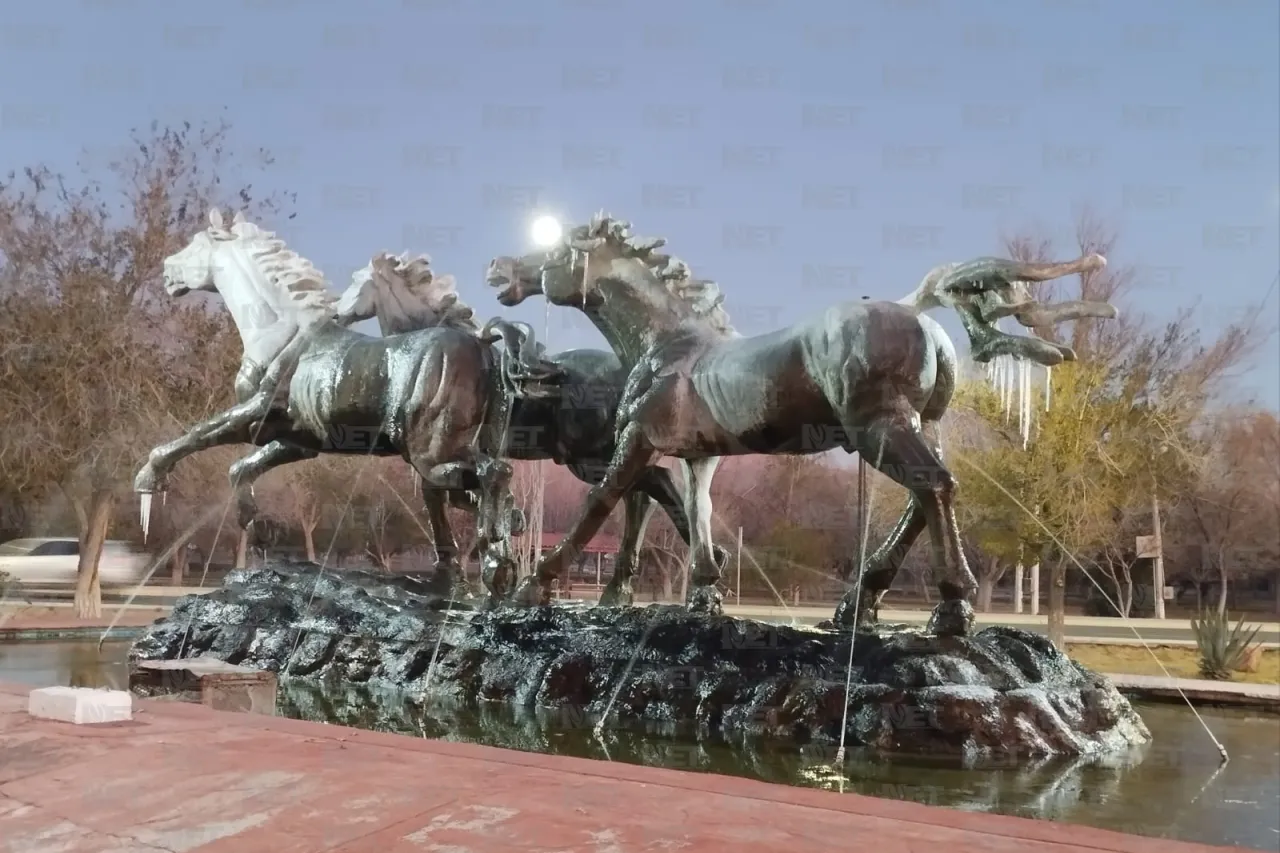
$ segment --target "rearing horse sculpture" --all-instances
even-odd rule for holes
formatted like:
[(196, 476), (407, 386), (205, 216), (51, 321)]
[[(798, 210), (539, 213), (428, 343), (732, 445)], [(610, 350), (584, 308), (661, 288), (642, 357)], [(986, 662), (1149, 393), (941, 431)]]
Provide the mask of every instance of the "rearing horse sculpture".
[[(513, 385), (530, 394), (549, 392), (558, 374), (555, 367), (530, 359), (522, 349), (526, 336), (510, 324), (492, 321), (499, 334), (476, 334), (442, 327), (382, 339), (361, 334), (334, 322), (335, 304), (319, 271), (275, 236), (237, 215), (228, 228), (217, 210), (210, 212), (209, 228), (196, 234), (185, 248), (164, 260), (165, 288), (174, 297), (196, 289), (220, 292), (245, 343), (242, 367), (235, 381), (237, 405), (194, 426), (187, 434), (152, 450), (135, 479), (134, 490), (144, 494), (144, 525), (151, 494), (161, 489), (177, 461), (211, 445), (250, 443), (260, 448), (233, 470), (233, 483), (250, 482), (265, 469), (327, 453), (402, 456), (421, 476), (438, 558), (436, 579), (443, 589), (453, 588), (458, 576), (457, 546), (444, 516), (444, 501), (432, 499), (432, 490), (472, 491), (479, 486), (474, 469), (493, 442), (488, 415)], [(500, 338), (506, 343), (501, 352), (491, 345)]]
[[(615, 418), (627, 374), (616, 354), (607, 351), (579, 349), (544, 357), (562, 371), (555, 396), (516, 399), (510, 414), (510, 437), (503, 454), (508, 458), (527, 461), (549, 459), (566, 468), (588, 486), (598, 484), (614, 454)], [(479, 334), (470, 308), (459, 300), (453, 276), (432, 276), (428, 257), (404, 255), (382, 255), (352, 277), (352, 284), (337, 301), (337, 320), (344, 324), (376, 317), (384, 336), (444, 325)], [(691, 538), (681, 492), (668, 469), (654, 465), (638, 477), (636, 489), (625, 497), (625, 526), (615, 570), (599, 601), (601, 605), (627, 605), (633, 602), (632, 580), (636, 576), (646, 527), (656, 504), (662, 506), (679, 535), (689, 544)], [(720, 549), (716, 558), (722, 562), (727, 555)]]
[[(943, 462), (937, 428), (955, 389), (957, 360), (953, 345), (942, 327), (911, 304), (854, 301), (830, 308), (814, 319), (768, 334), (743, 338), (731, 326), (716, 285), (693, 279), (686, 264), (657, 251), (666, 241), (633, 237), (628, 224), (600, 214), (587, 225), (571, 230), (562, 244), (545, 253), (494, 259), (487, 278), (504, 305), (514, 305), (539, 292), (554, 304), (579, 308), (597, 326), (630, 370), (617, 421), (617, 449), (602, 483), (592, 489), (577, 523), (516, 593), (520, 604), (548, 602), (550, 584), (596, 530), (641, 471), (665, 454), (681, 459), (690, 489), (685, 499), (695, 538), (689, 607), (696, 611), (719, 612), (719, 568), (708, 546), (711, 520), (710, 482), (720, 457), (724, 455), (818, 453), (837, 447), (857, 453), (912, 493), (912, 502), (886, 545), (877, 550), (864, 577), (861, 597), (847, 591), (837, 616), (858, 614), (868, 622), (909, 546), (926, 526), (931, 533), (933, 565), (942, 599), (930, 622), (937, 633), (965, 634), (974, 620), (969, 601), (977, 586), (963, 554), (953, 506), (955, 481)], [(1067, 264), (955, 267), (929, 288), (930, 297), (976, 313), (994, 279), (1047, 280), (1092, 267), (1102, 260), (1095, 256)]]

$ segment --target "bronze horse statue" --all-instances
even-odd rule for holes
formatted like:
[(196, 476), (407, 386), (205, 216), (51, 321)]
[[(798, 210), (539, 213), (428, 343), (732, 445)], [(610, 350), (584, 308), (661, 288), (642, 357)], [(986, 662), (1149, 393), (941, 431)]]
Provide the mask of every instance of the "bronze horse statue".
[[(548, 603), (550, 585), (604, 521), (641, 472), (665, 455), (679, 458), (687, 475), (686, 507), (694, 534), (690, 610), (720, 612), (720, 567), (710, 547), (711, 480), (720, 457), (728, 455), (818, 453), (838, 447), (857, 453), (912, 493), (908, 509), (837, 608), (837, 623), (869, 622), (909, 548), (927, 526), (932, 540), (932, 561), (942, 599), (930, 623), (939, 634), (965, 634), (972, 628), (971, 598), (977, 586), (962, 549), (953, 506), (956, 485), (942, 458), (937, 426), (955, 391), (958, 358), (947, 334), (924, 310), (949, 304), (978, 327), (993, 327), (986, 314), (999, 312), (1018, 282), (1047, 280), (1093, 268), (1104, 262), (1098, 255), (1063, 264), (1027, 264), (991, 259), (934, 270), (918, 292), (903, 302), (847, 302), (783, 330), (743, 338), (731, 326), (716, 284), (693, 278), (686, 264), (658, 250), (666, 241), (633, 237), (629, 224), (600, 214), (548, 251), (491, 261), (488, 279), (504, 305), (514, 305), (535, 294), (584, 312), (630, 369), (617, 419), (616, 451), (602, 482), (591, 489), (576, 525), (516, 591), (518, 604)], [(991, 353), (1003, 348), (1035, 357), (1041, 350), (999, 332), (988, 341)], [(1069, 357), (1055, 348), (1049, 360)], [(1014, 313), (1033, 310), (1021, 302)]]
[[(502, 454), (509, 459), (528, 461), (549, 459), (564, 467), (589, 486), (600, 482), (614, 453), (615, 420), (626, 377), (621, 361), (613, 352), (577, 348), (550, 356), (538, 355), (561, 371), (554, 394), (514, 399), (509, 416), (509, 437)], [(344, 324), (376, 317), (384, 336), (446, 326), (477, 335), (480, 331), (470, 308), (459, 299), (453, 276), (432, 274), (429, 257), (405, 255), (381, 255), (353, 277), (351, 285), (337, 301), (337, 320)], [(637, 573), (646, 528), (656, 504), (662, 507), (685, 542), (690, 543), (689, 523), (683, 507), (683, 496), (669, 469), (654, 465), (639, 475), (635, 488), (625, 499), (625, 527), (614, 573), (600, 597), (600, 605), (630, 605), (633, 601), (632, 581)], [(480, 511), (474, 501), (467, 508)], [(481, 526), (491, 530), (493, 521)]]
[(235, 380), (236, 405), (192, 427), (187, 434), (152, 450), (135, 479), (134, 490), (143, 494), (144, 531), (153, 493), (160, 491), (176, 462), (209, 446), (242, 443), (260, 448), (231, 468), (232, 484), (238, 491), (270, 468), (327, 453), (402, 457), (420, 474), (438, 559), (435, 580), (444, 591), (454, 588), (459, 573), (458, 550), (437, 492), (464, 493), (479, 488), (476, 468), (498, 441), (491, 428), (493, 409), (502, 407), (513, 391), (535, 395), (553, 391), (559, 369), (528, 355), (536, 349), (527, 332), (496, 320), (479, 334), (444, 326), (385, 338), (364, 335), (335, 322), (335, 299), (328, 293), (322, 274), (274, 235), (237, 215), (228, 227), (217, 210), (210, 211), (209, 228), (197, 233), (185, 248), (164, 260), (164, 285), (172, 297), (197, 289), (219, 292), (232, 315), (245, 346), (241, 369)]

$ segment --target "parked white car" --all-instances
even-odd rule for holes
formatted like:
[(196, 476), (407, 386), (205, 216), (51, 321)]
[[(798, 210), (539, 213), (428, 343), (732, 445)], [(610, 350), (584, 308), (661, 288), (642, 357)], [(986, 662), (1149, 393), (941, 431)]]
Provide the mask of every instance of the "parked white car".
[[(23, 538), (0, 544), (0, 571), (9, 575), (9, 579), (29, 586), (47, 583), (74, 583), (77, 578), (79, 543), (76, 538)], [(150, 556), (124, 541), (108, 540), (104, 545), (99, 564), (99, 582), (103, 585), (136, 585), (141, 583), (152, 561)]]

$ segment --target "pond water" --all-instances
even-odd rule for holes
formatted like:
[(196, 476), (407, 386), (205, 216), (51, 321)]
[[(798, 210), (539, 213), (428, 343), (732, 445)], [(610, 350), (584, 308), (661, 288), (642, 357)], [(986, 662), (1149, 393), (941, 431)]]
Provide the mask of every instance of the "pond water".
[[(887, 757), (851, 751), (841, 772), (833, 766), (835, 747), (759, 741), (701, 741), (667, 732), (637, 729), (606, 731), (602, 740), (593, 735), (593, 722), (567, 712), (520, 710), (502, 704), (476, 708), (422, 703), (401, 694), (354, 689), (282, 685), (279, 707), (281, 715), (376, 730), (545, 753), (740, 776), (773, 782), (1101, 827), (1143, 835), (1271, 850), (1280, 849), (1280, 716), (1204, 708), (1199, 713), (1232, 756), (1221, 770), (1217, 751), (1188, 707), (1165, 704), (1137, 705), (1155, 740), (1143, 750), (1099, 762), (1053, 760), (1036, 765), (968, 767), (917, 757)], [(127, 687), (126, 643), (107, 643), (100, 654), (94, 642), (0, 643), (0, 680), (32, 685)]]

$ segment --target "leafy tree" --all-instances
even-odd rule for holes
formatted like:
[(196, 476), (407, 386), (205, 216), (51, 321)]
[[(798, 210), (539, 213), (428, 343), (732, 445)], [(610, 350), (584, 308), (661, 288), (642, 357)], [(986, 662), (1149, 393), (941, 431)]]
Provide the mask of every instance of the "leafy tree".
[[(1113, 321), (1091, 319), (1072, 322), (1067, 329), (1036, 328), (1036, 335), (1073, 346), (1079, 360), (1052, 369), (1052, 407), (1045, 412), (1041, 392), (1033, 391), (1034, 435), (1026, 450), (1010, 432), (998, 396), (986, 384), (972, 383), (961, 389), (954, 406), (977, 414), (1003, 442), (961, 450), (958, 460), (969, 521), (1004, 519), (1003, 524), (989, 524), (981, 545), (992, 552), (1008, 554), (1014, 546), (1040, 557), (1050, 568), (1049, 634), (1061, 643), (1065, 624), (1066, 568), (1105, 554), (1130, 531), (1138, 507), (1154, 505), (1157, 494), (1180, 495), (1193, 480), (1201, 448), (1193, 438), (1211, 403), (1220, 396), (1232, 372), (1250, 357), (1267, 334), (1249, 314), (1223, 329), (1211, 343), (1203, 344), (1189, 309), (1165, 325), (1132, 313)], [(1068, 298), (1117, 302), (1133, 279), (1134, 269), (1113, 264), (1068, 282), (1047, 283), (1035, 296), (1040, 302)], [(1110, 255), (1119, 237), (1087, 211), (1076, 223), (1077, 252)], [(1042, 261), (1057, 255), (1049, 241), (1022, 236), (1007, 240), (1006, 251), (1020, 259)]]

